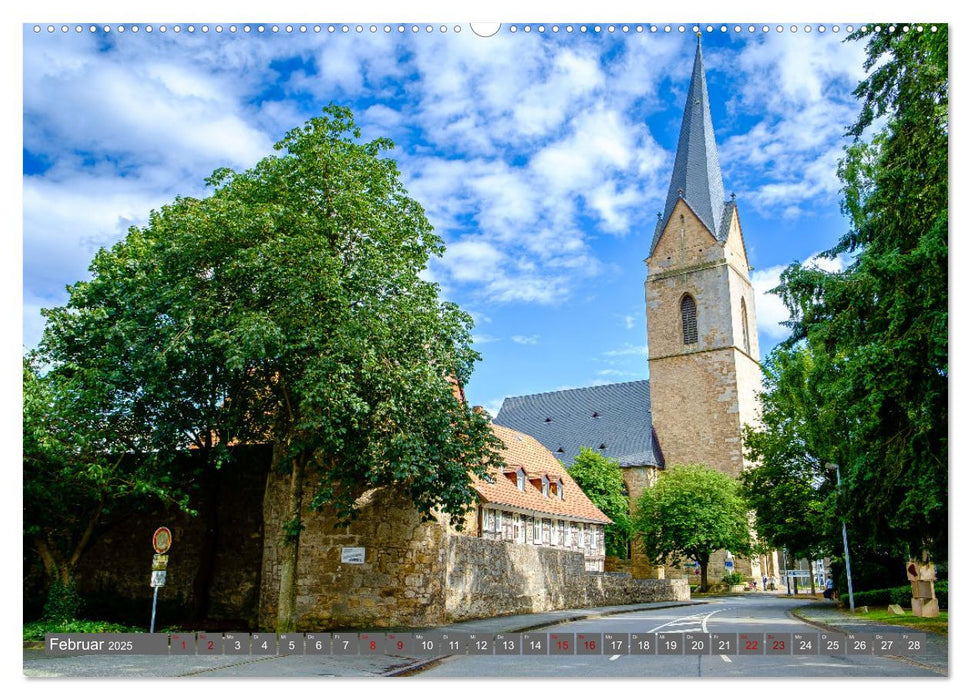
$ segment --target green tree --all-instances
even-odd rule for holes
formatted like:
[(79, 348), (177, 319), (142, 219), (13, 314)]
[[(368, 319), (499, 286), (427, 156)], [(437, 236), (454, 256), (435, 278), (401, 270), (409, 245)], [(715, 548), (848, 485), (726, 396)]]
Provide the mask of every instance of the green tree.
[(345, 522), (355, 516), (354, 502), (366, 489), (391, 485), (409, 495), (420, 512), (444, 511), (457, 523), (475, 499), (469, 473), (482, 474), (501, 459), (488, 420), (454, 399), (448, 377), (466, 381), (478, 356), (471, 348), (471, 318), (453, 304), (439, 301), (437, 286), (420, 278), (429, 258), (444, 251), (418, 203), (406, 195), (394, 161), (381, 156), (393, 146), (386, 138), (363, 143), (348, 109), (332, 106), (275, 145), (279, 152), (242, 173), (220, 169), (207, 181), (215, 190), (203, 199), (182, 198), (152, 214), (149, 224), (94, 259), (91, 281), (74, 285), (67, 308), (51, 312), (45, 347), (51, 364), (80, 368), (112, 387), (104, 410), (126, 418), (140, 441), (161, 451), (193, 443), (218, 448), (239, 440), (272, 442), (274, 469), (290, 474), (277, 623), (279, 631), (293, 630), (297, 566), (305, 489), (312, 506), (332, 508)]
[(686, 558), (697, 560), (701, 571), (701, 591), (708, 588), (708, 565), (711, 554), (719, 550), (727, 550), (744, 555), (751, 551), (750, 535), (745, 503), (739, 494), (737, 482), (720, 472), (698, 464), (671, 466), (661, 472), (654, 487), (646, 489), (639, 498), (633, 518), (633, 530), (641, 536), (647, 557), (655, 564), (660, 565), (669, 559), (676, 565)]
[(98, 396), (84, 390), (83, 386), (54, 371), (41, 375), (32, 356), (23, 359), (23, 531), (27, 545), (37, 553), (46, 574), (49, 594), (47, 609), (77, 612), (80, 600), (74, 591), (73, 574), (98, 529), (119, 505), (137, 498), (154, 497), (173, 504), (179, 494), (168, 477), (157, 470), (157, 462), (150, 460), (136, 461), (129, 458), (119, 437), (92, 407), (98, 405)]
[(840, 514), (850, 520), (856, 536), (874, 548), (894, 545), (914, 557), (926, 552), (939, 559), (947, 556), (948, 211), (948, 27), (912, 26), (907, 33), (899, 26), (887, 31), (853, 34), (852, 40), (868, 39), (866, 66), (870, 73), (854, 92), (863, 102), (860, 118), (847, 132), (855, 138), (840, 164), (839, 174), (844, 186), (842, 208), (852, 227), (826, 256), (850, 255), (852, 262), (838, 274), (792, 264), (783, 274), (779, 292), (792, 315), (790, 347), (805, 340), (831, 368), (821, 376), (822, 410), (839, 415), (847, 428), (840, 458), (819, 453), (816, 457), (841, 464), (844, 488), (839, 496)]
[(581, 447), (580, 453), (574, 460), (569, 470), (569, 474), (596, 506), (614, 522), (605, 527), (605, 550), (607, 555), (627, 559), (630, 539), (630, 506), (628, 498), (625, 494), (625, 488), (619, 463), (615, 460), (609, 459), (588, 447)]
[(761, 541), (773, 549), (785, 548), (797, 558), (815, 559), (830, 551), (838, 520), (834, 515), (834, 492), (828, 481), (824, 464), (827, 459), (838, 459), (838, 447), (846, 440), (839, 421), (842, 416), (823, 409), (828, 405), (819, 389), (828, 386), (823, 376), (830, 368), (828, 361), (816, 362), (809, 346), (803, 343), (791, 348), (776, 348), (763, 363), (762, 417), (758, 427), (746, 426), (743, 433), (746, 456), (755, 466), (740, 475), (742, 494), (755, 515), (755, 529)]

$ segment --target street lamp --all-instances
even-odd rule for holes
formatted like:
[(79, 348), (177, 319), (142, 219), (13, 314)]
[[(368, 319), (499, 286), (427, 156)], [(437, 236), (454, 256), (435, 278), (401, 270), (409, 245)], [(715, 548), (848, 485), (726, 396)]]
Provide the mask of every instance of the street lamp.
[[(845, 519), (841, 517), (842, 527), (842, 532), (847, 579), (849, 594), (850, 609), (851, 613), (855, 612), (855, 608), (851, 572), (850, 560)], [(836, 470), (838, 492), (841, 489), (841, 482), (839, 465), (834, 463), (826, 463), (825, 468), (829, 470)]]

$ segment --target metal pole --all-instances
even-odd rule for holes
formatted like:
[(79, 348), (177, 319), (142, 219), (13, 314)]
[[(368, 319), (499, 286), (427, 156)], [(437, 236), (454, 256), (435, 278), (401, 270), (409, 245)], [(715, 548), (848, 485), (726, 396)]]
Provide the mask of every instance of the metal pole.
[(150, 629), (150, 633), (154, 632), (155, 619), (156, 615), (156, 608), (157, 596), (159, 588), (158, 587), (154, 587), (152, 610)]
[[(848, 546), (847, 532), (845, 519), (842, 519), (842, 532), (846, 569), (849, 597), (851, 614), (855, 612), (855, 607), (851, 571), (850, 558)], [(838, 489), (841, 489), (841, 478), (839, 464), (834, 464), (836, 471)]]

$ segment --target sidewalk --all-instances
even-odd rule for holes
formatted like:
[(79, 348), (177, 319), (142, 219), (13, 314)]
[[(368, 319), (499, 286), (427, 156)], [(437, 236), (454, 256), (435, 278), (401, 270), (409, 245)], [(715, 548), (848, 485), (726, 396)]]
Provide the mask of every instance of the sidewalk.
[[(25, 649), (23, 653), (23, 675), (30, 677), (124, 677), (297, 676), (377, 677), (406, 675), (446, 657), (422, 657), (379, 655), (275, 656), (187, 656), (171, 655), (164, 657), (164, 663), (159, 663), (160, 656), (87, 656), (51, 657), (42, 649)], [(473, 632), (491, 634), (506, 632), (522, 632), (572, 621), (645, 610), (702, 605), (703, 601), (649, 603), (574, 609), (473, 620), (410, 632)]]
[(898, 634), (906, 632), (926, 635), (925, 653), (917, 659), (911, 658), (897, 657), (948, 675), (948, 638), (942, 635), (924, 631), (901, 625), (890, 625), (875, 623), (865, 618), (858, 618), (842, 612), (832, 603), (816, 603), (794, 609), (792, 613), (795, 617), (814, 625), (835, 632), (847, 634), (866, 634), (875, 633)]

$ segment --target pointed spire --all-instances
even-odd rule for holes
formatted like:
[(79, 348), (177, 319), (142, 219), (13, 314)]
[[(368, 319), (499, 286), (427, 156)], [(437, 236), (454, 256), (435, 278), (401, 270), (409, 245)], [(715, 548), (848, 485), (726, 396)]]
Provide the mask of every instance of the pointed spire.
[(699, 31), (697, 49), (679, 139), (672, 176), (662, 218), (652, 246), (652, 251), (679, 198), (683, 198), (716, 238), (721, 238), (721, 224), (725, 207), (724, 190), (712, 122), (701, 47), (701, 35)]

